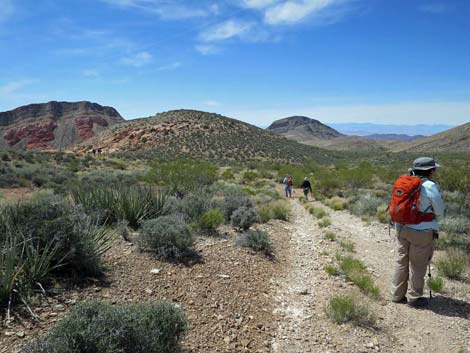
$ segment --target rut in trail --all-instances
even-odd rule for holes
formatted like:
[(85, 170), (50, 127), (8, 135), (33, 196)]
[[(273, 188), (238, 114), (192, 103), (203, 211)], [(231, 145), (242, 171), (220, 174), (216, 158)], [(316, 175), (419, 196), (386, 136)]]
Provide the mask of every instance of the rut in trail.
[[(292, 211), (292, 219), (285, 229), (286, 235), (289, 239), (289, 249), (284, 249), (285, 254), (282, 260), (285, 271), (274, 281), (275, 305), (275, 313), (278, 328), (272, 341), (272, 353), (337, 352), (414, 352), (456, 353), (465, 348), (470, 348), (470, 284), (448, 281), (449, 292), (435, 298), (428, 309), (422, 310), (413, 309), (403, 305), (391, 303), (388, 299), (389, 283), (393, 269), (395, 244), (393, 238), (388, 235), (388, 229), (382, 224), (376, 223), (368, 224), (344, 211), (334, 211), (315, 201), (315, 207), (323, 207), (328, 211), (333, 224), (325, 230), (318, 227), (317, 220), (306, 211), (296, 198), (291, 201)], [(335, 263), (334, 254), (341, 249), (338, 245), (339, 240), (348, 240), (355, 243), (356, 252), (354, 256), (364, 261), (373, 275), (381, 290), (382, 299), (373, 301), (365, 298), (377, 318), (376, 328), (367, 328), (333, 324), (324, 311), (330, 297), (338, 293), (355, 290), (354, 286), (339, 278), (327, 276), (324, 265)], [(328, 230), (335, 232), (338, 238), (337, 242), (331, 242), (324, 239), (324, 233)]]

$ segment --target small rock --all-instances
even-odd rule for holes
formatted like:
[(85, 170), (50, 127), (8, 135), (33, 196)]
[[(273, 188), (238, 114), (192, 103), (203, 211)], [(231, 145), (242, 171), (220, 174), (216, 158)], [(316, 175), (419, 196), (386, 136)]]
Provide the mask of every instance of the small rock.
[(19, 332), (18, 333), (17, 331), (16, 336), (20, 338), (24, 338), (25, 336), (25, 332), (23, 331)]
[(153, 274), (159, 274), (161, 271), (161, 269), (160, 269), (155, 268), (151, 270), (150, 273)]

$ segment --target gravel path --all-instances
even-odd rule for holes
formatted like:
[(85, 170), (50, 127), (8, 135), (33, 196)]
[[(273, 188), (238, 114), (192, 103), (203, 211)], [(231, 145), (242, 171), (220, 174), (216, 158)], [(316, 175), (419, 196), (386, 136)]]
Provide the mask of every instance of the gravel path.
[[(435, 297), (428, 309), (420, 310), (410, 308), (406, 305), (394, 304), (388, 301), (389, 282), (392, 274), (395, 254), (394, 237), (388, 235), (388, 227), (378, 223), (369, 224), (345, 211), (334, 211), (317, 202), (311, 203), (316, 207), (322, 207), (329, 213), (333, 224), (327, 228), (321, 229), (317, 224), (317, 220), (307, 212), (297, 199), (291, 199), (292, 219), (284, 228), (289, 238), (289, 248), (282, 260), (284, 271), (274, 282), (275, 304), (274, 312), (278, 328), (272, 340), (272, 353), (335, 352), (433, 352), (437, 353), (458, 352), (462, 349), (470, 346), (470, 284), (446, 280), (447, 293)], [(356, 289), (342, 278), (328, 276), (324, 270), (325, 264), (335, 264), (334, 254), (341, 249), (338, 244), (340, 240), (348, 240), (355, 243), (356, 252), (354, 256), (364, 261), (381, 289), (382, 299), (374, 301), (365, 298), (378, 320), (375, 328), (363, 328), (350, 325), (336, 325), (329, 320), (325, 313), (325, 308), (331, 295)], [(329, 230), (335, 232), (338, 238), (336, 242), (331, 242), (324, 239), (324, 233)]]

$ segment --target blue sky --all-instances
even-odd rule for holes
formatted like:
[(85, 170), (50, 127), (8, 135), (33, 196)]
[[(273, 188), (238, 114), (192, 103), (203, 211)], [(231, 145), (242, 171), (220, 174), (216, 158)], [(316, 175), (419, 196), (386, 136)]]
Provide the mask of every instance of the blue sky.
[(197, 0), (0, 0), (0, 111), (8, 110), (24, 104), (54, 100), (87, 100), (116, 107), (125, 118), (141, 117), (172, 109), (191, 108), (215, 112), (262, 126), (282, 117), (301, 114), (327, 122), (366, 122), (399, 124), (436, 123), (456, 125), (470, 121), (470, 1), (386, 0)]

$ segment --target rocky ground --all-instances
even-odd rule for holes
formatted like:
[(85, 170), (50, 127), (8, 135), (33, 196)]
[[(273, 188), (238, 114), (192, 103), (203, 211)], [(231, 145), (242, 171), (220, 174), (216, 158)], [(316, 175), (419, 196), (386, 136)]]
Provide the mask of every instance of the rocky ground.
[[(195, 245), (201, 259), (193, 263), (184, 265), (167, 264), (139, 251), (130, 243), (119, 240), (106, 257), (106, 262), (109, 268), (105, 281), (93, 283), (83, 288), (70, 290), (39, 300), (32, 308), (40, 321), (36, 322), (23, 315), (14, 314), (12, 322), (3, 323), (0, 339), (0, 353), (15, 352), (22, 344), (46, 332), (76, 303), (83, 300), (104, 300), (113, 303), (141, 302), (162, 299), (174, 301), (185, 309), (191, 325), (190, 331), (183, 343), (188, 353), (227, 352), (268, 352), (277, 353), (334, 352), (457, 352), (470, 346), (470, 284), (446, 280), (446, 293), (436, 296), (427, 309), (419, 310), (388, 302), (388, 285), (393, 270), (394, 248), (393, 236), (388, 236), (388, 228), (378, 223), (368, 224), (344, 211), (334, 211), (317, 202), (312, 203), (317, 207), (324, 207), (330, 215), (333, 224), (326, 228), (320, 228), (316, 219), (307, 212), (296, 198), (290, 200), (292, 207), (292, 218), (290, 222), (273, 221), (259, 227), (269, 232), (274, 242), (274, 258), (268, 258), (237, 246), (235, 233), (227, 228), (222, 230), (223, 237), (200, 237)], [(329, 277), (324, 270), (324, 265), (334, 263), (335, 253), (340, 249), (338, 240), (351, 240), (355, 245), (355, 255), (366, 263), (381, 290), (381, 300), (367, 300), (378, 319), (376, 326), (369, 328), (356, 327), (349, 324), (337, 325), (326, 317), (325, 308), (331, 296), (355, 288), (340, 277)], [(335, 232), (338, 241), (325, 240), (324, 235), (327, 230)]]

